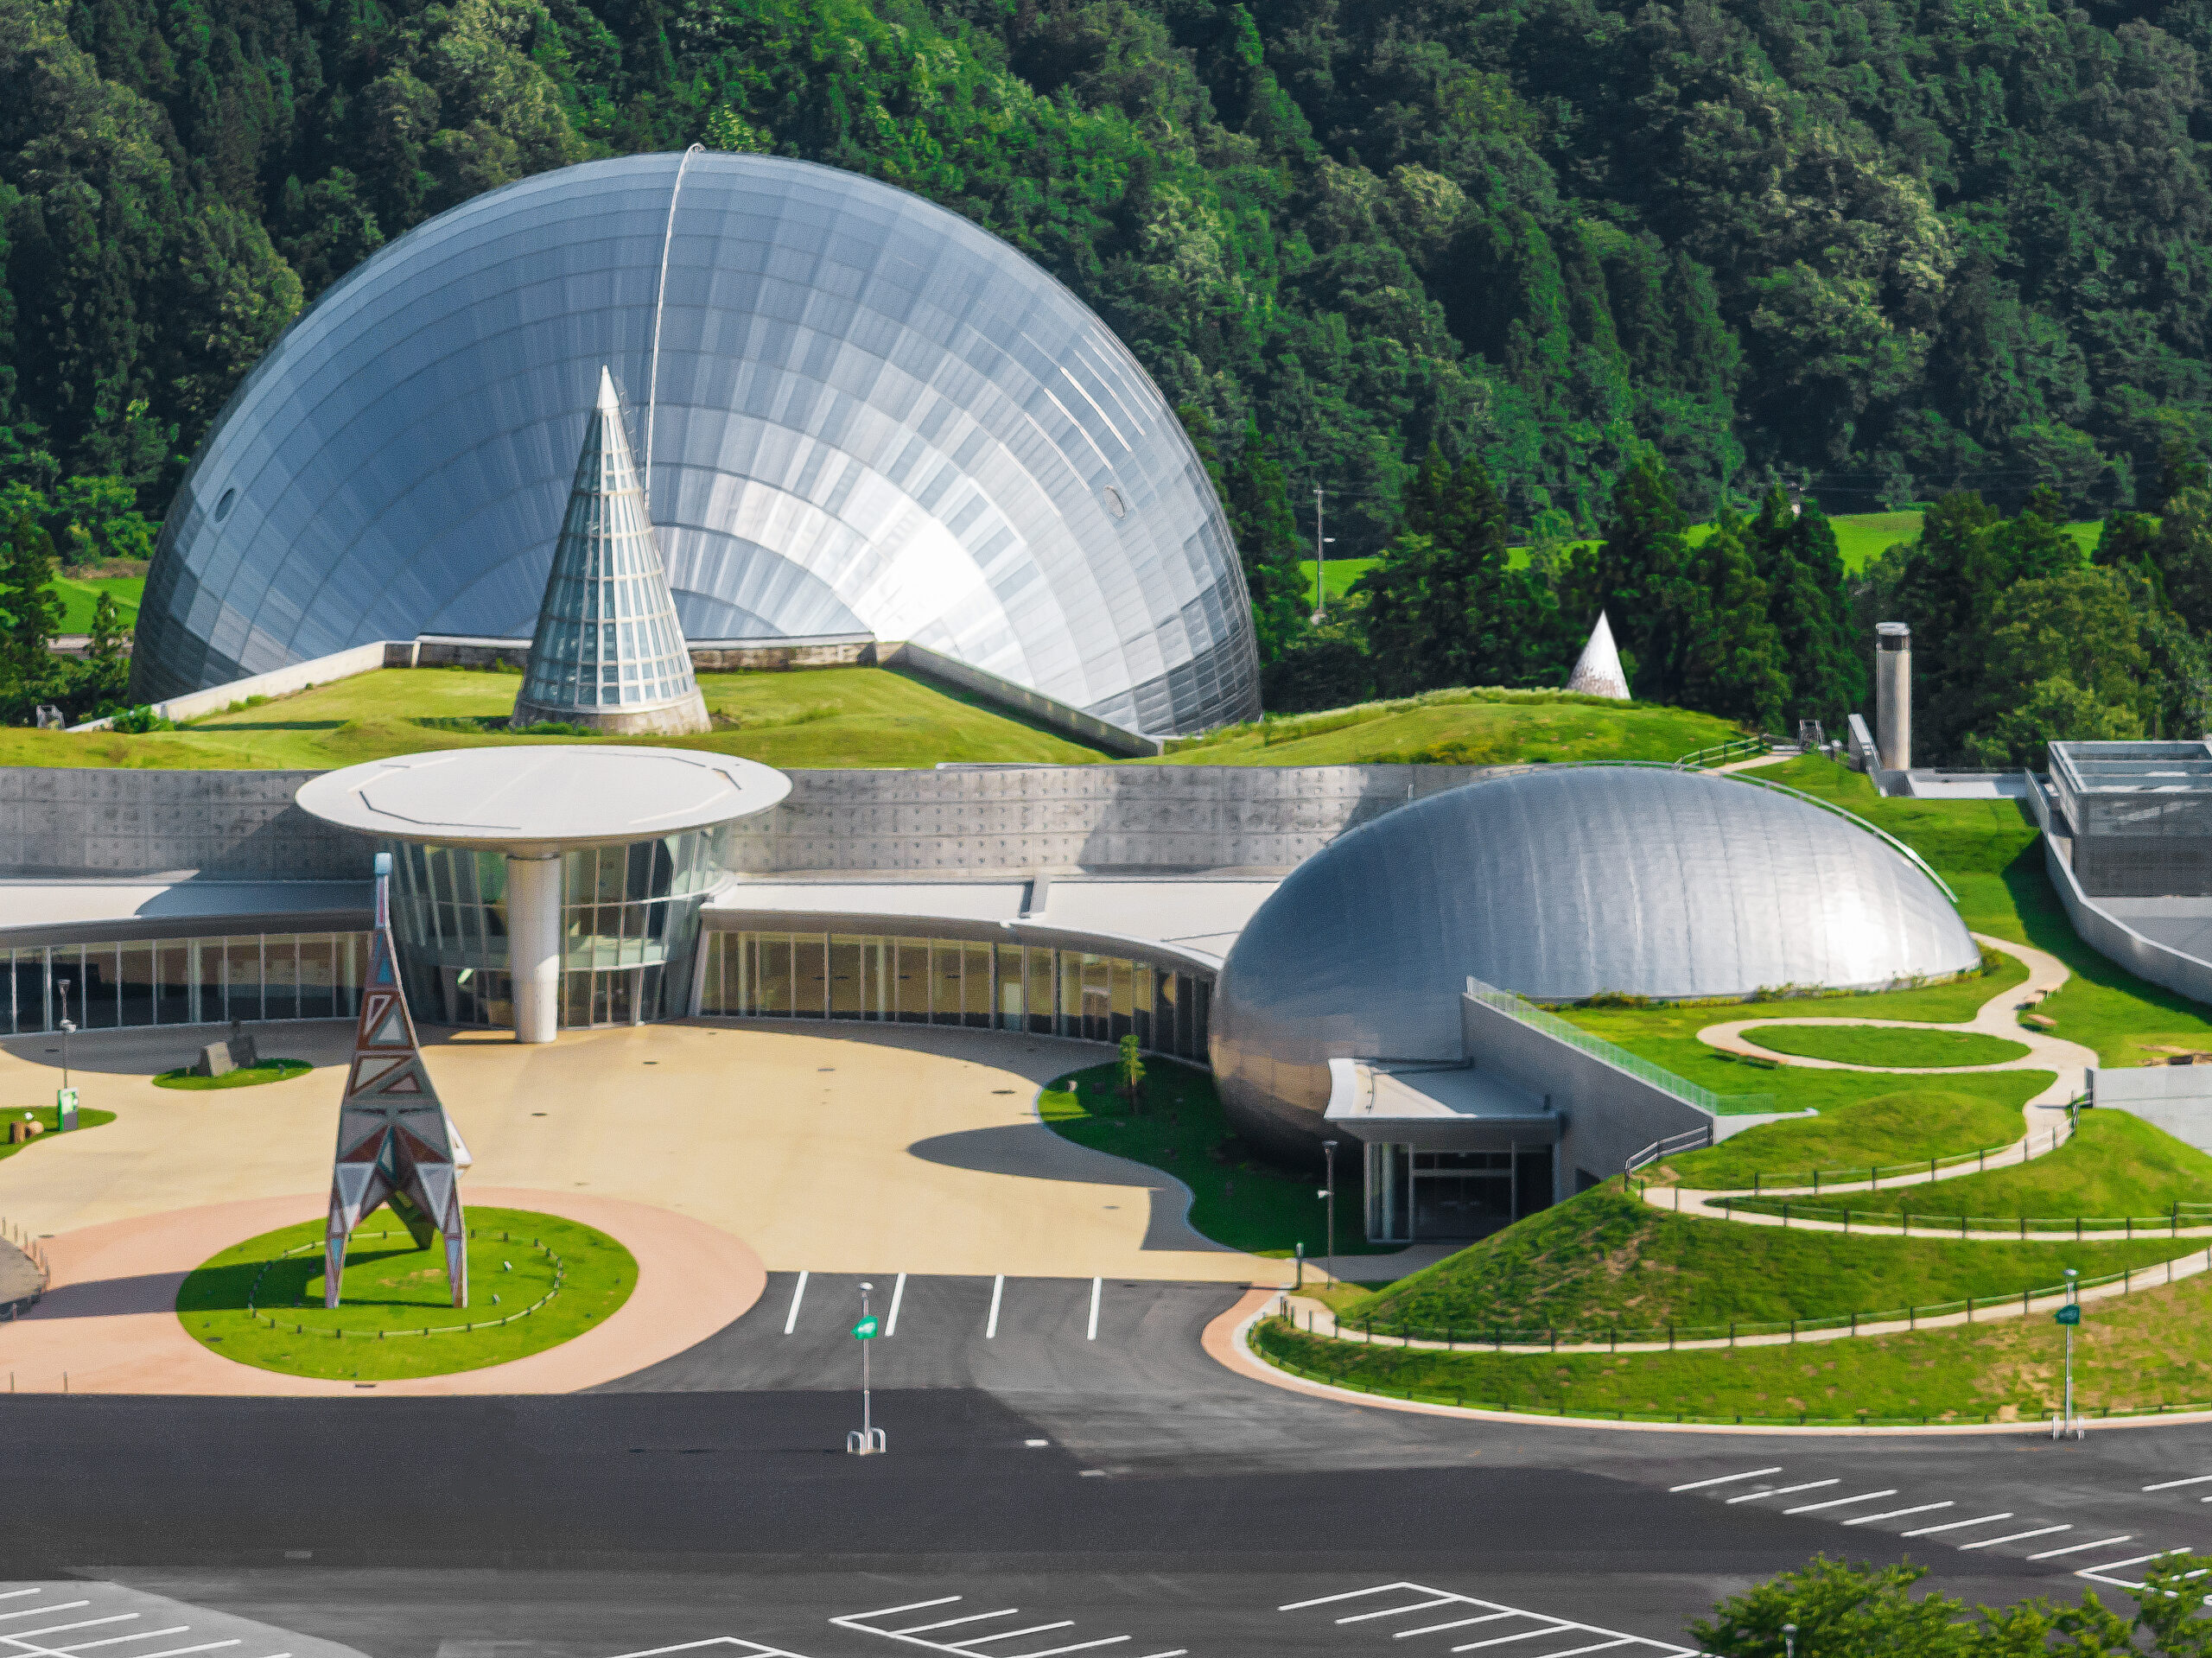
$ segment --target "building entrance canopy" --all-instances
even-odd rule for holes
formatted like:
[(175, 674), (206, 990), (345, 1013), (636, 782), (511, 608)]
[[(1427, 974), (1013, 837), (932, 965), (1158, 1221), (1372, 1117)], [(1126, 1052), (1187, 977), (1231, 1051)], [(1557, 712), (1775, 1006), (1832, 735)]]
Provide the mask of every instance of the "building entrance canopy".
[(372, 762), (313, 778), (297, 791), (300, 807), (323, 820), (403, 846), (395, 931), (411, 994), (463, 1023), (488, 1010), (511, 1011), (518, 1040), (550, 1041), (567, 1007), (569, 1024), (641, 1019), (668, 1007), (671, 985), (688, 986), (700, 907), (726, 869), (728, 823), (776, 805), (789, 793), (790, 779), (770, 767), (734, 757), (645, 746), (549, 745), (436, 752)]

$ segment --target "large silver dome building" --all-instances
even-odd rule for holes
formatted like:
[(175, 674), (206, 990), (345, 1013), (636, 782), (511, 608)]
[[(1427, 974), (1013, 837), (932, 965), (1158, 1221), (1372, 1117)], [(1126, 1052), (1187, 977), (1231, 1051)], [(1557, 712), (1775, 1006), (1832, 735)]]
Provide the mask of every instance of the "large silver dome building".
[(1469, 976), (1539, 1001), (1568, 1001), (1611, 991), (1666, 999), (1741, 998), (1764, 987), (1872, 988), (1973, 970), (1980, 949), (1931, 876), (1862, 825), (1802, 800), (1725, 777), (1657, 768), (1588, 765), (1537, 771), (1482, 781), (1408, 804), (1344, 835), (1297, 868), (1256, 912), (1228, 956), (1212, 1006), (1211, 1056), (1227, 1110), (1243, 1130), (1286, 1149), (1309, 1150), (1318, 1140), (1331, 1089), (1331, 1058), (1459, 1064), (1464, 1057), (1459, 1002)]
[(705, 153), (654, 155), (588, 163), (529, 179), (451, 209), (365, 260), (289, 331), (238, 391), (199, 455), (164, 524), (136, 637), (135, 695), (156, 700), (371, 641), (430, 632), (525, 638), (533, 630), (586, 413), (606, 363), (626, 389), (680, 622), (692, 640), (862, 634), (917, 643), (1129, 728), (1175, 734), (1257, 715), (1257, 663), (1237, 555), (1203, 467), (1154, 384), (1102, 321), (1022, 254), (951, 213), (864, 176), (785, 159)]

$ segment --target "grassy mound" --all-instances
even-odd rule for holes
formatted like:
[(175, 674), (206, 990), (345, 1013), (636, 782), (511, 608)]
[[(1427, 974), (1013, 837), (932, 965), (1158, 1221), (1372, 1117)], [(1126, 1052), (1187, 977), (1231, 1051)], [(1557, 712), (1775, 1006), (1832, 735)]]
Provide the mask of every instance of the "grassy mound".
[(1534, 1216), (1342, 1311), (1342, 1317), (1377, 1328), (1478, 1333), (1495, 1330), (1710, 1327), (1878, 1312), (1972, 1298), (1989, 1299), (2056, 1286), (2069, 1266), (2087, 1276), (2155, 1263), (2190, 1250), (2164, 1242), (2094, 1243), (1972, 1242), (1870, 1237), (1675, 1217), (1639, 1201), (1610, 1183)]
[(1376, 763), (1504, 764), (1512, 762), (1634, 759), (1667, 761), (1742, 735), (1739, 727), (1717, 717), (1652, 704), (1624, 703), (1559, 692), (1460, 689), (1232, 727), (1179, 745), (1165, 759), (1173, 764), (1300, 765)]
[[(1858, 1414), (1878, 1420), (2041, 1420), (2057, 1408), (2062, 1382), (2062, 1332), (2041, 1311), (2032, 1317), (1910, 1334), (1676, 1353), (1532, 1355), (1453, 1353), (1319, 1340), (1266, 1323), (1255, 1331), (1255, 1345), (1291, 1368), (1355, 1386), (1440, 1401), (1525, 1410), (1675, 1420), (1849, 1420)], [(2113, 1301), (2087, 1304), (2075, 1346), (2077, 1400), (2088, 1414), (2212, 1401), (2212, 1283), (2202, 1276)]]
[(394, 1217), (379, 1210), (351, 1241), (339, 1307), (324, 1307), (321, 1219), (251, 1238), (216, 1255), (189, 1275), (179, 1290), (176, 1311), (188, 1332), (221, 1356), (264, 1369), (330, 1379), (389, 1380), (448, 1374), (501, 1363), (556, 1346), (605, 1320), (621, 1306), (636, 1283), (637, 1263), (620, 1242), (578, 1223), (531, 1211), (485, 1208), (468, 1211), (471, 1306), (451, 1306), (442, 1243), (417, 1251)]
[(1752, 1045), (1781, 1053), (1862, 1065), (1897, 1068), (1932, 1068), (1995, 1064), (2025, 1057), (2030, 1050), (2023, 1044), (1974, 1032), (1948, 1032), (1904, 1028), (1786, 1025), (1759, 1026), (1743, 1034)]
[[(1850, 1192), (1829, 1201), (1838, 1208), (1847, 1204), (1853, 1214), (2044, 1217), (2098, 1217), (2147, 1218), (2171, 1213), (2176, 1204), (2212, 1204), (2212, 1157), (2129, 1114), (2115, 1110), (2083, 1111), (2076, 1136), (2056, 1151), (2022, 1166), (1959, 1177), (1927, 1186)], [(2181, 1224), (2212, 1223), (2209, 1211)], [(1813, 1207), (1809, 1199), (1797, 1204), (1800, 1213)]]
[(306, 1074), (314, 1067), (303, 1059), (276, 1058), (251, 1067), (241, 1067), (219, 1077), (194, 1075), (190, 1067), (181, 1067), (159, 1074), (152, 1079), (156, 1086), (186, 1090), (210, 1090), (245, 1087), (288, 1079)]
[[(1183, 1182), (1195, 1194), (1188, 1221), (1194, 1229), (1217, 1242), (1255, 1255), (1287, 1258), (1300, 1242), (1310, 1259), (1322, 1256), (1326, 1228), (1325, 1205), (1315, 1196), (1322, 1185), (1314, 1173), (1271, 1166), (1228, 1127), (1210, 1073), (1162, 1059), (1147, 1058), (1145, 1097), (1136, 1110), (1117, 1092), (1116, 1065), (1110, 1062), (1068, 1074), (1048, 1084), (1039, 1098), (1039, 1114), (1048, 1127), (1075, 1142), (1164, 1170)], [(1361, 1160), (1340, 1153), (1338, 1159), (1337, 1248), (1339, 1255), (1395, 1253), (1404, 1246), (1365, 1242)]]
[[(42, 1126), (45, 1132), (35, 1134), (20, 1145), (7, 1142), (4, 1127), (0, 1127), (0, 1160), (32, 1147), (66, 1138), (59, 1130), (59, 1107), (0, 1109), (0, 1122), (31, 1121)], [(79, 1107), (76, 1133), (111, 1122), (116, 1118), (114, 1112)]]
[[(1717, 1191), (1810, 1184), (1811, 1171), (1862, 1170), (1875, 1163), (1904, 1163), (2012, 1144), (2024, 1133), (2020, 1108), (2032, 1090), (2018, 1084), (1991, 1089), (1982, 1084), (2006, 1081), (1995, 1077), (1948, 1077), (1945, 1087), (1894, 1090), (1877, 1096), (1823, 1109), (1819, 1117), (1755, 1126), (1709, 1149), (1676, 1155), (1648, 1173), (1658, 1181)], [(2007, 1075), (2043, 1077), (2041, 1072)]]

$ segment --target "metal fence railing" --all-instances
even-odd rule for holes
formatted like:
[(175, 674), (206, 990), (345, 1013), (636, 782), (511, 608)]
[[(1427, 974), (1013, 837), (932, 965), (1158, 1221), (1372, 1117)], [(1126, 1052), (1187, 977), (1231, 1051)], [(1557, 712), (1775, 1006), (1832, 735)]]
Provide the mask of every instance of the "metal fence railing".
[(1664, 1158), (1683, 1152), (1703, 1148), (1712, 1144), (1712, 1131), (1709, 1126), (1701, 1127), (1657, 1140), (1630, 1155), (1626, 1160), (1625, 1173), (1632, 1176), (1637, 1171)]
[(1731, 1211), (1778, 1217), (1786, 1227), (1792, 1220), (1841, 1224), (1844, 1230), (1904, 1236), (1943, 1237), (2081, 1238), (2095, 1234), (2120, 1235), (2122, 1238), (2175, 1236), (2212, 1229), (2212, 1204), (2174, 1203), (2165, 1214), (2146, 1217), (2059, 1217), (1951, 1215), (1902, 1209), (1895, 1210), (1837, 1210), (1789, 1198), (1726, 1196), (1713, 1200), (1713, 1205)]
[[(2067, 1125), (2025, 1135), (2019, 1142), (1895, 1164), (1829, 1169), (1753, 1170), (1748, 1185), (1704, 1189), (1728, 1191), (1759, 1197), (1770, 1191), (1807, 1191), (1815, 1196), (1826, 1191), (1877, 1189), (1885, 1181), (1899, 1184), (1923, 1184), (1942, 1171), (1974, 1166), (1975, 1172), (2016, 1166), (2048, 1153), (2070, 1140), (2075, 1131), (2070, 1116)], [(1637, 1183), (1634, 1190), (1642, 1197), (1649, 1183)]]
[(1776, 740), (1763, 735), (1742, 737), (1700, 749), (1681, 757), (1672, 763), (1675, 770), (1701, 770), (1769, 752)]
[[(1802, 1411), (1771, 1414), (1736, 1413), (1705, 1415), (1677, 1410), (1577, 1407), (1568, 1398), (1490, 1399), (1443, 1376), (1401, 1382), (1353, 1374), (1346, 1365), (1309, 1363), (1312, 1350), (1299, 1341), (1285, 1318), (1270, 1318), (1255, 1327), (1251, 1345), (1268, 1364), (1292, 1376), (1376, 1397), (1484, 1411), (1580, 1420), (1748, 1426), (1955, 1426), (1964, 1423), (2013, 1421), (2023, 1432), (2045, 1432), (2039, 1412), (2051, 1408), (2041, 1401), (2027, 1401), (2028, 1407), (1994, 1401), (1979, 1413), (1944, 1411), (1885, 1415), (1861, 1409), (1840, 1417)], [(2212, 1401), (2131, 1404), (2076, 1404), (2076, 1417), (2105, 1420), (2212, 1412)]]
[(1477, 1001), (1700, 1109), (1717, 1115), (1770, 1110), (1774, 1107), (1771, 1095), (1724, 1096), (1683, 1078), (1619, 1045), (1586, 1031), (1510, 992), (1470, 976), (1466, 981), (1467, 994)]
[(1979, 1315), (2031, 1312), (2038, 1303), (2055, 1306), (2064, 1302), (2069, 1293), (2119, 1285), (2122, 1295), (2168, 1284), (2212, 1268), (2212, 1246), (2158, 1262), (2062, 1284), (1990, 1296), (1785, 1320), (1743, 1320), (1709, 1324), (1673, 1324), (1640, 1326), (1608, 1323), (1554, 1326), (1486, 1326), (1476, 1324), (1437, 1325), (1362, 1318), (1338, 1323), (1335, 1338), (1356, 1344), (1422, 1342), (1438, 1350), (1540, 1352), (1733, 1347), (1749, 1339), (1851, 1334), (1897, 1325), (1910, 1331), (1921, 1324), (1963, 1313), (1969, 1324)]

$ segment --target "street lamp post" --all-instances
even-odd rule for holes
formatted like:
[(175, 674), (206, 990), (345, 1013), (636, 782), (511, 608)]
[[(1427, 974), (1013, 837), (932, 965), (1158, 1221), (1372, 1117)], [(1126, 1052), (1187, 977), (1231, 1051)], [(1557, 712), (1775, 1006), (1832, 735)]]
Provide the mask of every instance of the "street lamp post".
[(56, 978), (55, 987), (60, 997), (61, 1014), (60, 1027), (62, 1038), (63, 1076), (62, 1086), (65, 1090), (69, 1087), (69, 1037), (76, 1027), (69, 1019), (67, 1003), (67, 980)]
[(1327, 1281), (1333, 1282), (1335, 1177), (1334, 1172), (1334, 1159), (1338, 1142), (1334, 1140), (1325, 1141), (1327, 1173), (1325, 1192), (1327, 1239), (1325, 1273)]
[(2078, 1285), (2078, 1269), (2069, 1267), (2064, 1269), (2067, 1295), (2067, 1307), (2073, 1311), (2073, 1317), (2063, 1321), (2065, 1366), (2063, 1424), (2063, 1431), (2079, 1437), (2079, 1430), (2075, 1427), (2075, 1393), (2072, 1356), (2075, 1329), (2079, 1318)]
[(1795, 1636), (1796, 1632), (1796, 1626), (1793, 1623), (1785, 1623), (1783, 1628), (1785, 1642), (1785, 1658), (1795, 1658)]

